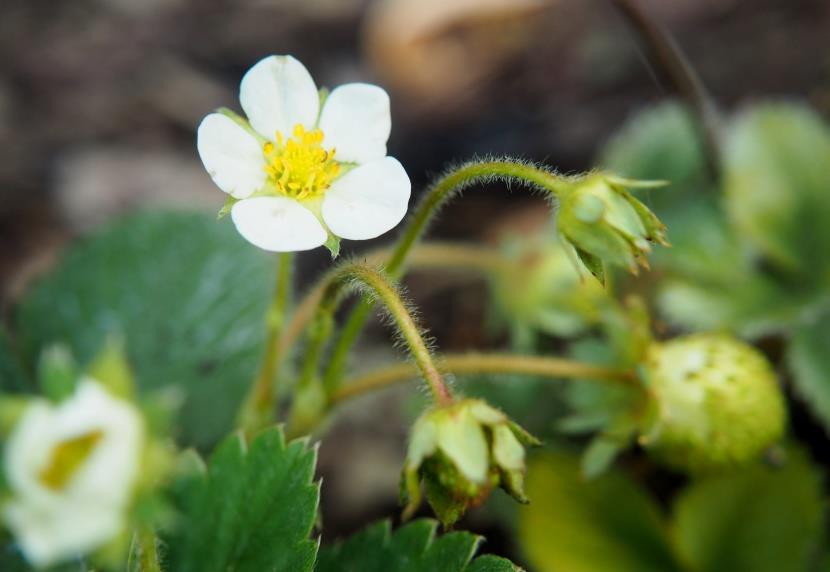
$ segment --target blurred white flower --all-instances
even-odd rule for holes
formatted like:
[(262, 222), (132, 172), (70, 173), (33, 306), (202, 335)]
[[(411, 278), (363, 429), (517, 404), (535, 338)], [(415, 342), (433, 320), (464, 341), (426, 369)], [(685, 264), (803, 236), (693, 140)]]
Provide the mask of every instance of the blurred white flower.
[(406, 213), (411, 187), (408, 175), (396, 159), (386, 156), (386, 145), (391, 129), (390, 105), (387, 93), (380, 87), (362, 83), (345, 84), (333, 90), (321, 105), (318, 89), (306, 68), (292, 56), (270, 56), (256, 63), (243, 77), (240, 87), (240, 101), (249, 121), (221, 111), (207, 115), (198, 128), (197, 148), (205, 167), (218, 187), (239, 201), (232, 206), (231, 217), (242, 236), (260, 248), (278, 252), (308, 250), (325, 244), (330, 236), (358, 240), (374, 238), (396, 226)]
[(3, 519), (16, 538), (24, 554), (31, 564), (40, 567), (87, 553), (101, 546), (124, 530), (126, 513), (137, 477), (144, 433), (142, 419), (134, 406), (112, 396), (94, 380), (88, 378), (81, 381), (74, 395), (58, 405), (37, 398), (27, 407), (5, 446), (4, 464), (11, 497), (3, 507)]

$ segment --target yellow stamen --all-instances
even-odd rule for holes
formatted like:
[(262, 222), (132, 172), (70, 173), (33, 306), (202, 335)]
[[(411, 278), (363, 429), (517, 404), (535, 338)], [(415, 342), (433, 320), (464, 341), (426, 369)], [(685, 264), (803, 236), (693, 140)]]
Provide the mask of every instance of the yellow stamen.
[(263, 145), (263, 151), (266, 161), (265, 171), (268, 175), (267, 182), (279, 193), (300, 200), (321, 196), (339, 174), (340, 166), (334, 159), (335, 148), (326, 150), (322, 146), (324, 136), (320, 128), (308, 131), (300, 124), (296, 124), (290, 138), (285, 138), (281, 132), (276, 133), (276, 143), (268, 142)]
[(39, 480), (47, 487), (54, 490), (59, 490), (63, 488), (92, 452), (94, 448), (104, 435), (101, 431), (94, 431), (61, 442), (52, 450), (50, 460), (38, 475)]

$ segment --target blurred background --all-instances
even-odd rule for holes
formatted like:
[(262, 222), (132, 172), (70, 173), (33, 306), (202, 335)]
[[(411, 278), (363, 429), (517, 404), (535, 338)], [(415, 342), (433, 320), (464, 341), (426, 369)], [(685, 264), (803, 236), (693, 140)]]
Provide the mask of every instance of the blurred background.
[[(352, 80), (381, 84), (392, 95), (393, 124), (389, 153), (401, 160), (412, 178), (415, 198), (431, 177), (451, 164), (478, 155), (512, 155), (544, 162), (566, 173), (591, 168), (600, 146), (633, 113), (671, 95), (671, 88), (649, 62), (637, 37), (610, 0), (5, 0), (0, 8), (0, 299), (5, 315), (34, 279), (48, 269), (70, 241), (120, 214), (153, 205), (217, 210), (225, 200), (204, 171), (196, 153), (194, 129), (203, 116), (220, 105), (238, 109), (237, 89), (242, 73), (267, 54), (293, 54), (306, 65), (319, 85), (332, 87)], [(825, 119), (830, 111), (830, 3), (825, 0), (639, 0), (638, 5), (672, 33), (720, 105), (731, 110), (761, 97), (806, 99)], [(322, 446), (320, 472), (324, 478), (323, 521), (330, 538), (356, 530), (370, 519), (395, 514), (398, 477), (412, 405), (395, 393), (358, 402), (340, 417)], [(410, 292), (443, 351), (483, 348), (500, 343), (486, 332), (486, 286), (450, 275), (426, 278), (416, 274), (408, 280)], [(492, 241), (506, 228), (520, 228), (546, 216), (543, 202), (520, 192), (510, 196), (505, 192), (471, 192), (445, 210), (431, 234), (440, 237)], [(489, 536), (488, 549), (520, 559), (500, 523), (498, 501), (490, 512), (474, 514), (464, 525)], [(306, 283), (331, 262), (325, 250), (300, 255), (299, 283)], [(383, 330), (375, 327), (362, 351), (387, 360)], [(392, 406), (401, 409), (402, 415), (369, 416), (366, 412)]]

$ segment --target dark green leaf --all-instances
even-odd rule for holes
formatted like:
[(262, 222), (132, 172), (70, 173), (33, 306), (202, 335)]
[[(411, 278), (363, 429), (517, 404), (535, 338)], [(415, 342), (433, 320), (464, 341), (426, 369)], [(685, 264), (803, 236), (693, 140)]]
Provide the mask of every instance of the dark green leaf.
[(519, 569), (505, 559), (489, 556), (483, 556), (472, 559), (482, 539), (467, 532), (452, 532), (436, 538), (437, 521), (422, 519), (411, 522), (392, 533), (389, 521), (382, 521), (369, 527), (345, 541), (321, 549), (316, 570), (320, 572), (511, 572)]
[(793, 374), (793, 381), (795, 389), (822, 423), (826, 431), (830, 434), (830, 316), (826, 313), (810, 325), (803, 327), (796, 331), (789, 344), (787, 359)]
[(20, 361), (11, 343), (5, 330), (0, 327), (0, 393), (14, 393), (27, 391), (32, 389), (29, 383)]
[(258, 435), (248, 446), (239, 435), (229, 436), (214, 452), (205, 472), (188, 478), (177, 486), (182, 519), (176, 533), (167, 539), (169, 569), (178, 572), (218, 572), (307, 571), (312, 570), (318, 543), (309, 537), (316, 515), (320, 488), (312, 482), (317, 453), (300, 440), (286, 444), (281, 428), (271, 428)]
[(785, 466), (777, 469), (760, 466), (697, 482), (683, 492), (675, 503), (675, 538), (678, 549), (694, 570), (701, 572), (804, 572), (817, 553), (825, 519), (824, 499), (818, 470), (810, 465), (804, 454), (792, 453)]
[(611, 471), (589, 481), (583, 478), (577, 457), (559, 453), (547, 453), (532, 461), (528, 469), (527, 492), (532, 501), (528, 506), (519, 508), (519, 541), (534, 569), (541, 572), (667, 572), (682, 570), (672, 553), (663, 521), (654, 503), (635, 483), (619, 473)]
[(207, 447), (230, 430), (235, 413), (255, 372), (264, 342), (265, 320), (274, 273), (268, 256), (244, 241), (229, 222), (217, 222), (210, 215), (191, 213), (142, 213), (115, 224), (73, 247), (54, 271), (38, 284), (22, 303), (16, 315), (25, 356), (33, 364), (43, 347), (56, 343), (68, 344), (79, 363), (88, 363), (100, 350), (110, 335), (123, 335), (140, 391), (173, 385), (182, 389), (186, 399), (179, 420), (185, 442)]

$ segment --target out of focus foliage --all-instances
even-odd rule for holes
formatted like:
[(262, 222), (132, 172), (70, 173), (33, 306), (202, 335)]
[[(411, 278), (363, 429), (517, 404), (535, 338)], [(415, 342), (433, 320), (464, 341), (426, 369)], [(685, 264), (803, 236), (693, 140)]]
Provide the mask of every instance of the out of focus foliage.
[(795, 389), (826, 427), (830, 428), (830, 337), (826, 334), (830, 302), (830, 188), (830, 129), (822, 118), (804, 106), (790, 102), (751, 106), (724, 121), (721, 134), (723, 181), (719, 184), (707, 173), (700, 138), (689, 116), (678, 104), (664, 104), (634, 116), (606, 146), (601, 159), (606, 166), (632, 177), (658, 177), (673, 181), (671, 190), (652, 192), (652, 205), (671, 230), (672, 250), (655, 253), (656, 290), (662, 315), (676, 326), (691, 330), (729, 330), (751, 340), (774, 335), (787, 342), (788, 361)]
[(207, 446), (217, 441), (231, 429), (235, 413), (262, 352), (265, 333), (265, 319), (274, 273), (269, 257), (245, 243), (230, 225), (218, 224), (211, 215), (192, 213), (146, 213), (138, 214), (105, 229), (71, 249), (58, 267), (35, 287), (22, 302), (16, 315), (20, 342), (27, 363), (33, 366), (44, 348), (56, 343), (66, 344), (81, 364), (90, 360), (110, 335), (120, 335), (126, 340), (128, 353), (142, 390), (159, 389), (177, 390), (184, 401), (177, 423), (183, 443)]
[(535, 570), (557, 572), (682, 571), (711, 572), (793, 572), (809, 570), (818, 562), (826, 515), (822, 484), (818, 471), (800, 451), (792, 451), (783, 467), (750, 466), (730, 473), (694, 481), (681, 491), (666, 514), (639, 483), (616, 469), (589, 481), (582, 475), (576, 457), (560, 452), (541, 455), (531, 463), (528, 482), (528, 493), (534, 502), (520, 509), (520, 539), (524, 551)]

